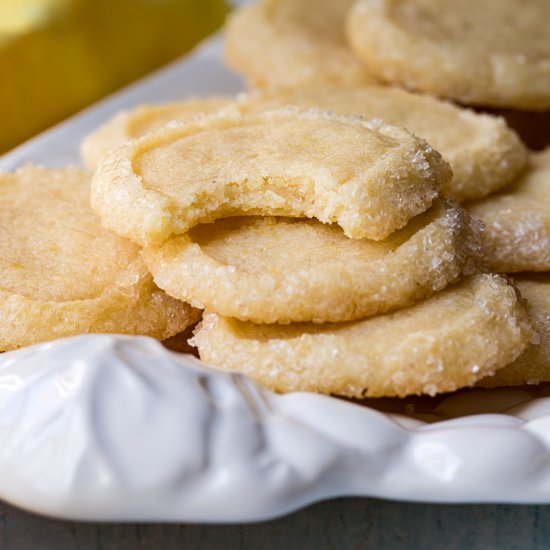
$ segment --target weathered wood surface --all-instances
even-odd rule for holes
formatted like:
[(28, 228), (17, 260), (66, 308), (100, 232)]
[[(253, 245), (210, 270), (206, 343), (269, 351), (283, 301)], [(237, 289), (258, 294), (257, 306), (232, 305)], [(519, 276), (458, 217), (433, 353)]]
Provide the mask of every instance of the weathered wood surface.
[(354, 549), (373, 548), (378, 550), (423, 549), (511, 550), (520, 549), (550, 549), (550, 506), (498, 506), (492, 505), (474, 506), (414, 504), (355, 498), (335, 500), (318, 504), (281, 519), (257, 524), (235, 525), (112, 524), (91, 524), (56, 521), (32, 515), (0, 503), (0, 550), (84, 550), (201, 549), (292, 550)]

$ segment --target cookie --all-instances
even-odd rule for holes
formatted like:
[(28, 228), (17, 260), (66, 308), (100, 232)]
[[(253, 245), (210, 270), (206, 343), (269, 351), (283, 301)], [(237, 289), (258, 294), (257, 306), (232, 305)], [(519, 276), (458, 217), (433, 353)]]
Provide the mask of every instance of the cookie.
[(89, 176), (76, 169), (57, 170), (28, 166), (13, 173), (0, 174), (0, 304), (0, 352), (47, 340), (84, 333), (103, 332), (150, 335), (160, 339), (169, 337), (183, 330), (198, 318), (198, 312), (186, 304), (170, 297), (157, 288), (146, 269), (137, 246), (102, 228), (89, 205)]
[(404, 228), (381, 241), (347, 238), (338, 226), (297, 219), (281, 218), (228, 218), (193, 228), (188, 234), (170, 239), (160, 247), (149, 247), (144, 250), (144, 260), (157, 285), (172, 296), (219, 314), (260, 323), (284, 323), (302, 321), (332, 322), (353, 320), (408, 305), (437, 291), (459, 278), (464, 271), (471, 272), (476, 254), (479, 250), (479, 230), (463, 209), (439, 200), (429, 211), (415, 218)]
[(240, 96), (238, 100), (215, 98), (207, 100), (192, 100), (160, 106), (143, 106), (136, 110), (117, 115), (114, 119), (87, 137), (80, 151), (89, 169), (95, 169), (100, 158), (111, 149), (129, 139), (140, 137), (149, 131), (160, 128), (172, 120), (186, 121), (194, 114), (211, 112), (229, 104), (243, 112), (255, 112), (291, 105), (304, 109), (315, 108), (332, 111), (341, 115), (360, 115), (366, 118), (380, 118), (387, 123), (406, 128), (432, 145), (452, 167), (453, 177), (443, 189), (445, 194), (461, 201), (483, 197), (509, 184), (526, 165), (527, 151), (515, 133), (509, 129), (501, 118), (477, 113), (428, 96), (412, 94), (400, 89), (376, 86), (358, 87), (311, 86), (301, 88), (269, 90)]
[(532, 110), (544, 110), (550, 108), (550, 41), (548, 37), (548, 21), (550, 17), (550, 3), (546, 0), (530, 0), (520, 3), (516, 0), (465, 0), (443, 4), (438, 0), (360, 0), (351, 10), (348, 17), (347, 32), (352, 49), (374, 76), (384, 81), (456, 100), (465, 104)]
[(80, 148), (80, 154), (85, 166), (92, 171), (96, 169), (101, 159), (111, 150), (128, 140), (142, 136), (151, 131), (167, 124), (173, 120), (186, 120), (198, 115), (217, 111), (228, 103), (229, 99), (221, 97), (211, 97), (209, 98), (195, 98), (184, 101), (158, 105), (142, 105), (131, 111), (121, 112), (86, 137), (83, 141)]
[(191, 343), (198, 348), (201, 359), (211, 365), (244, 373), (259, 382), (278, 392), (310, 391), (354, 397), (406, 396), (412, 394), (430, 394), (451, 391), (472, 384), (514, 360), (523, 350), (533, 335), (526, 313), (519, 303), (514, 288), (499, 276), (476, 275), (408, 308), (358, 321), (338, 324), (323, 324), (260, 325), (206, 313)]
[(514, 277), (514, 284), (520, 291), (526, 303), (526, 307), (531, 323), (535, 330), (535, 337), (523, 353), (511, 364), (499, 370), (492, 376), (481, 380), (478, 385), (484, 387), (490, 387), (513, 386), (527, 384), (535, 384), (550, 381), (550, 274), (530, 274), (519, 277)]
[(525, 271), (550, 271), (550, 147), (542, 152), (532, 154), (527, 172), (513, 186), (502, 193), (468, 205), (470, 213), (484, 222), (485, 228), (482, 234), (483, 260), (493, 270), (505, 273), (511, 273)]
[(374, 81), (365, 68), (354, 56), (346, 41), (344, 30), (346, 13), (353, 4), (355, 0), (262, 0), (251, 5), (240, 8), (228, 20), (225, 33), (225, 59), (228, 65), (245, 76), (249, 83), (255, 87), (288, 86), (299, 86), (309, 83), (364, 84)]
[(380, 240), (404, 226), (413, 217), (428, 209), (441, 188), (451, 177), (451, 169), (428, 144), (401, 128), (359, 118), (338, 116), (316, 110), (301, 112), (293, 107), (263, 113), (244, 114), (237, 111), (218, 113), (162, 129), (125, 144), (103, 159), (92, 181), (92, 205), (106, 227), (143, 245), (158, 244), (172, 235), (185, 233), (195, 225), (235, 215), (269, 215), (316, 218), (325, 223), (337, 222), (348, 237)]

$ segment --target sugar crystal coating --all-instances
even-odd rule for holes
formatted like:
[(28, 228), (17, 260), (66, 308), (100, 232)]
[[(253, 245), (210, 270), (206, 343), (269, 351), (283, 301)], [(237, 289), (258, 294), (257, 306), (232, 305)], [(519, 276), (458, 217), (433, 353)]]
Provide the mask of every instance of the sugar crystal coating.
[(222, 315), (263, 323), (302, 321), (332, 322), (352, 320), (407, 305), (440, 290), (466, 273), (471, 273), (479, 251), (479, 229), (462, 208), (438, 200), (429, 211), (416, 217), (405, 227), (381, 241), (346, 238), (338, 226), (322, 224), (311, 220), (283, 218), (227, 218), (213, 223), (196, 226), (186, 235), (173, 238), (158, 247), (149, 247), (144, 250), (144, 259), (157, 284), (170, 295)]
[(492, 376), (481, 380), (478, 385), (484, 387), (492, 387), (511, 386), (527, 384), (533, 384), (550, 381), (550, 274), (529, 274), (514, 277), (514, 284), (519, 290), (525, 302), (527, 313), (535, 330), (535, 334), (526, 350), (512, 363), (499, 370)]
[(511, 273), (525, 271), (550, 271), (550, 147), (541, 153), (532, 153), (530, 165), (525, 173), (513, 186), (498, 194), (468, 205), (469, 213), (483, 221), (485, 226), (482, 236), (483, 261), (493, 270), (505, 273)]
[(550, 108), (550, 41), (548, 37), (548, 21), (550, 17), (550, 3), (546, 0), (530, 0), (520, 3), (516, 0), (463, 0), (442, 4), (440, 0), (361, 0), (351, 9), (348, 19), (348, 36), (352, 48), (371, 73), (383, 81), (457, 100), (465, 104), (533, 110), (544, 110)]
[(518, 301), (515, 289), (502, 278), (494, 275), (474, 275), (408, 308), (354, 322), (318, 325), (310, 323), (283, 325), (260, 325), (206, 313), (191, 343), (197, 347), (202, 360), (216, 366), (245, 373), (257, 381), (277, 391), (310, 391), (354, 397), (400, 396), (451, 391), (470, 385), (510, 363), (525, 349), (533, 334), (526, 312)]
[(125, 144), (103, 159), (92, 181), (92, 205), (106, 227), (143, 245), (159, 243), (176, 234), (183, 234), (196, 225), (235, 215), (271, 215), (316, 218), (323, 222), (337, 222), (348, 237), (380, 240), (404, 226), (413, 217), (428, 209), (441, 188), (451, 177), (451, 169), (428, 144), (401, 128), (355, 117), (343, 117), (316, 110), (302, 111), (289, 107), (268, 112), (244, 114), (237, 111), (218, 113), (162, 129)]
[(58, 170), (27, 166), (14, 173), (0, 174), (0, 288), (0, 352), (47, 340), (89, 332), (106, 332), (149, 335), (159, 338), (166, 338), (181, 331), (198, 317), (198, 312), (185, 303), (175, 300), (156, 287), (141, 258), (139, 247), (102, 228), (89, 205), (89, 176), (75, 168)]

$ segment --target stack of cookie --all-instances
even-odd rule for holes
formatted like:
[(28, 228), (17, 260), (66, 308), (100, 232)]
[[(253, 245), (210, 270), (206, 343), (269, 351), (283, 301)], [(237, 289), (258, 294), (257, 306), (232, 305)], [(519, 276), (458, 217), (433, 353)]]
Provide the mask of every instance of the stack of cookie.
[[(491, 386), (550, 380), (550, 283), (544, 275), (515, 278), (523, 299), (508, 279), (495, 274), (550, 270), (550, 191), (550, 152), (530, 153), (504, 120), (435, 98), (387, 85), (396, 85), (466, 103), (523, 108), (550, 107), (550, 44), (544, 40), (545, 0), (529, 0), (514, 28), (505, 25), (518, 8), (512, 0), (457, 3), (441, 15), (434, 0), (396, 1), (264, 0), (237, 11), (227, 24), (226, 59), (259, 89), (240, 96), (203, 98), (122, 113), (89, 136), (82, 145), (82, 158), (93, 174), (89, 206), (89, 176), (76, 170), (54, 171), (32, 168), (7, 176), (0, 189), (11, 202), (0, 239), (8, 253), (1, 271), (4, 315), (16, 329), (0, 326), (0, 350), (71, 334), (104, 330), (169, 338), (203, 317), (191, 342), (206, 363), (243, 372), (276, 391), (308, 390), (353, 397), (434, 394), (477, 384)], [(515, 35), (491, 37), (486, 28), (500, 29), (499, 24)], [(486, 53), (482, 63), (468, 63), (477, 47)]]
[(550, 380), (550, 190), (550, 148), (537, 153), (531, 153), (527, 170), (510, 186), (498, 194), (472, 203), (468, 207), (472, 215), (483, 220), (482, 246), (484, 263), (488, 268), (498, 272), (510, 274), (524, 299), (537, 336), (536, 345), (531, 346), (513, 365), (498, 372), (495, 376), (482, 381), (482, 385), (489, 387), (537, 383)]
[(200, 312), (166, 294), (155, 285), (145, 266), (138, 246), (103, 228), (90, 206), (90, 175), (74, 168), (56, 170), (39, 167), (27, 166), (14, 173), (0, 174), (0, 301), (0, 352), (48, 340), (90, 332), (105, 332), (149, 335), (163, 340), (180, 332), (199, 318)]
[[(483, 195), (483, 189), (469, 187), (465, 174), (453, 181), (451, 169), (438, 152), (405, 129), (374, 119), (336, 114), (317, 108), (304, 109), (302, 105), (355, 102), (374, 109), (388, 101), (393, 105), (418, 105), (414, 115), (402, 109), (421, 126), (428, 117), (460, 121), (473, 137), (469, 147), (452, 146), (444, 128), (430, 126), (437, 141), (446, 144), (449, 158), (467, 158), (463, 165), (476, 174), (482, 172), (480, 160), (500, 171), (503, 158), (518, 171), (526, 155), (517, 137), (499, 121), (468, 112), (461, 122), (462, 111), (433, 99), (417, 98), (406, 92), (367, 89), (292, 92), (272, 92), (241, 97), (212, 114), (191, 118), (188, 110), (197, 103), (145, 110), (120, 116), (86, 140), (84, 151), (98, 151), (107, 134), (109, 143), (125, 129), (147, 126), (146, 134), (117, 146), (100, 161), (92, 183), (92, 204), (104, 226), (144, 247), (143, 258), (157, 285), (171, 295), (206, 311), (192, 341), (206, 363), (242, 371), (278, 391), (307, 390), (357, 397), (450, 391), (473, 384), (516, 359), (532, 338), (531, 327), (512, 287), (499, 276), (475, 273), (479, 252), (479, 226), (458, 203), (442, 198), (442, 190), (456, 197)], [(494, 155), (472, 144), (489, 126)], [(164, 122), (167, 110), (179, 111), (179, 121), (153, 130), (156, 120)], [(488, 171), (483, 186), (489, 190), (499, 179)]]

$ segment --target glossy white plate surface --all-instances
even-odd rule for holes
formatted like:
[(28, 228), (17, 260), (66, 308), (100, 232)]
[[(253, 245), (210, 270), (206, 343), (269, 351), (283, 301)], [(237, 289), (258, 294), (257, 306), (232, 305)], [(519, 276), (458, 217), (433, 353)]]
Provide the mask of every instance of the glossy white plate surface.
[[(550, 503), (550, 390), (548, 386), (495, 390), (471, 390), (432, 399), (371, 400), (358, 404), (308, 393), (277, 395), (258, 387), (244, 377), (210, 369), (190, 356), (170, 352), (151, 338), (89, 335), (47, 343), (0, 355), (0, 498), (31, 510), (60, 517), (91, 520), (220, 521), (252, 521), (280, 515), (315, 501), (340, 495), (359, 495), (432, 502), (481, 502)], [(0, 168), (9, 171), (26, 162), (57, 166), (78, 163), (78, 146), (82, 137), (117, 111), (145, 102), (160, 102), (196, 95), (234, 93), (244, 88), (241, 80), (221, 65), (219, 39), (213, 39), (187, 57), (40, 136), (0, 159)]]

